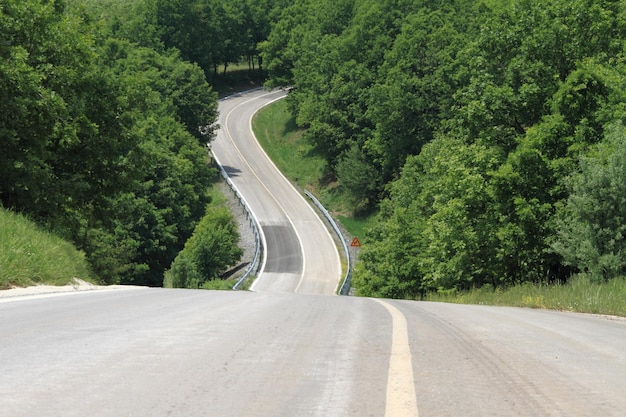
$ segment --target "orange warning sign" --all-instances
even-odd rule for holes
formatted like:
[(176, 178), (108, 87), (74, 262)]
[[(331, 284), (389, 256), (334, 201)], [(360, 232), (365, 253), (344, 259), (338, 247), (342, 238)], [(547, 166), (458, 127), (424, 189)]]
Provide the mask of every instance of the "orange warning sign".
[(350, 246), (353, 247), (359, 247), (362, 245), (357, 237), (353, 237), (355, 238), (353, 239)]

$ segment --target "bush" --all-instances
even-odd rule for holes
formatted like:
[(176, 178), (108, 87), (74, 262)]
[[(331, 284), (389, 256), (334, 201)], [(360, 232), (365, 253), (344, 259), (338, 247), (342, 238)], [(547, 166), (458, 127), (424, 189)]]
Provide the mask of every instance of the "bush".
[(184, 248), (175, 259), (170, 269), (166, 272), (163, 286), (177, 288), (201, 288), (205, 282), (217, 279), (225, 272), (228, 267), (239, 261), (243, 253), (242, 249), (238, 245), (240, 238), (235, 220), (226, 207), (217, 208), (209, 207), (207, 212), (194, 231), (192, 236), (186, 243)]
[(604, 142), (600, 144), (595, 155), (583, 157), (580, 162), (580, 172), (570, 178), (571, 193), (564, 208), (560, 213), (558, 225), (558, 235), (552, 246), (555, 251), (563, 257), (566, 264), (574, 267), (589, 275), (592, 280), (599, 281), (606, 280), (626, 274), (626, 132), (620, 123), (610, 129)]

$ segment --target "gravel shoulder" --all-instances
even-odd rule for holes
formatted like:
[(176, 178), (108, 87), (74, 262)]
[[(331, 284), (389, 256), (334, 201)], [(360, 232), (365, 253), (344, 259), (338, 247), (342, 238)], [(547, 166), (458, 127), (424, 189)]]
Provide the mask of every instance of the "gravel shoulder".
[(228, 185), (224, 180), (220, 180), (219, 185), (220, 190), (227, 200), (227, 204), (237, 224), (240, 237), (239, 247), (243, 250), (243, 254), (238, 264), (231, 266), (224, 275), (224, 278), (232, 279), (234, 280), (240, 278), (246, 271), (249, 265), (253, 262), (256, 248), (256, 244), (254, 232), (252, 225), (252, 219), (248, 218), (246, 211)]

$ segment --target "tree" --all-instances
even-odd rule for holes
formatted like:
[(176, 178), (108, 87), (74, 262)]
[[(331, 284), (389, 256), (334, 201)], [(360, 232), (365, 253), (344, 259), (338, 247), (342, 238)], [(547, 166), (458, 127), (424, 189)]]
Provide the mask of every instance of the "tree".
[(4, 157), (0, 169), (0, 200), (4, 206), (19, 210), (30, 208), (39, 213), (57, 212), (64, 199), (56, 192), (58, 184), (55, 180), (51, 163), (54, 158), (54, 148), (61, 144), (76, 142), (78, 131), (91, 129), (90, 123), (83, 118), (81, 113), (83, 96), (79, 89), (94, 75), (93, 36), (85, 25), (81, 17), (66, 13), (62, 2), (49, 2), (8, 0), (0, 4), (0, 151)]
[(462, 38), (455, 28), (451, 17), (452, 13), (424, 8), (405, 17), (401, 31), (394, 40), (392, 48), (385, 54), (385, 58), (379, 72), (379, 79), (370, 90), (367, 114), (375, 125), (372, 136), (367, 139), (367, 147), (375, 157), (381, 167), (380, 179), (384, 184), (396, 177), (408, 156), (418, 154), (422, 146), (432, 140), (442, 121), (450, 116), (449, 112), (452, 104), (452, 95), (456, 88), (453, 74), (457, 71), (454, 67), (455, 56), (463, 43)]
[[(105, 282), (125, 282), (149, 285), (161, 285), (163, 271), (172, 261), (204, 213), (212, 171), (208, 168), (205, 143), (211, 139), (217, 111), (216, 95), (210, 89), (199, 67), (183, 62), (177, 52), (162, 53), (111, 37), (110, 26), (99, 24), (89, 10), (76, 1), (66, 8), (63, 2), (16, 1), (7, 0), (0, 7), (0, 150), (4, 158), (0, 168), (0, 200), (3, 205), (27, 214), (56, 233), (70, 239), (84, 251), (95, 273)], [(111, 6), (124, 7), (120, 2), (112, 1)]]
[(225, 271), (227, 267), (234, 264), (241, 258), (242, 250), (238, 245), (239, 237), (236, 224), (231, 213), (225, 208), (209, 208), (206, 214), (193, 232), (192, 236), (186, 243), (184, 248), (175, 259), (170, 269), (166, 274), (166, 283), (174, 287), (198, 288), (206, 281), (217, 279)]
[(346, 189), (351, 199), (351, 204), (355, 209), (356, 212), (363, 211), (370, 211), (376, 204), (378, 200), (381, 187), (379, 173), (377, 167), (373, 165), (361, 149), (355, 144), (341, 158), (337, 165), (337, 175), (342, 187)]
[(491, 199), (488, 190), (490, 173), (500, 161), (497, 151), (477, 144), (467, 145), (452, 137), (440, 137), (425, 146), (420, 156), (408, 157), (400, 178), (391, 184), (391, 197), (383, 202), (377, 224), (368, 235), (361, 250), (360, 265), (355, 274), (355, 284), (364, 294), (393, 297), (415, 296), (426, 291), (452, 289), (462, 289), (489, 284), (495, 285), (499, 283), (499, 271), (493, 265), (496, 238), (494, 220), (490, 209)]
[(499, 286), (564, 278), (568, 270), (549, 246), (555, 231), (554, 215), (570, 193), (563, 180), (575, 169), (579, 157), (603, 139), (605, 126), (624, 115), (623, 70), (626, 18), (620, 1), (560, 0), (546, 3), (524, 0), (511, 5), (489, 1), (489, 7), (470, 1), (419, 2), (356, 0), (330, 4), (300, 0), (283, 13), (261, 49), (267, 58), (271, 85), (292, 84), (294, 89), (287, 99), (297, 124), (307, 129), (306, 137), (327, 160), (330, 173), (351, 194), (354, 204), (372, 204), (390, 194), (381, 204), (381, 216), (365, 241), (354, 282), (362, 293), (398, 297), (414, 292), (488, 285)]
[(179, 53), (175, 49), (160, 53), (150, 48), (138, 47), (128, 42), (115, 39), (109, 39), (103, 44), (101, 63), (104, 67), (111, 66), (117, 77), (122, 77), (126, 80), (148, 84), (143, 88), (148, 88), (160, 96), (160, 104), (166, 106), (165, 110), (174, 114), (177, 122), (181, 123), (189, 133), (197, 138), (199, 142), (203, 146), (213, 138), (215, 127), (214, 123), (217, 117), (217, 95), (208, 83), (203, 72), (196, 64), (183, 61)]
[(261, 57), (269, 74), (269, 78), (265, 85), (269, 88), (289, 86), (293, 84), (293, 68), (300, 55), (303, 46), (302, 41), (308, 30), (305, 26), (306, 18), (308, 16), (307, 5), (305, 1), (295, 1), (277, 13), (279, 18), (271, 25), (271, 29), (266, 39), (258, 44)]
[(495, 252), (491, 261), (501, 277), (500, 283), (504, 285), (512, 285), (524, 282), (540, 282), (556, 278), (550, 275), (559, 263), (548, 250), (547, 238), (553, 233), (552, 220), (556, 198), (551, 194), (555, 187), (555, 177), (549, 162), (538, 150), (521, 146), (508, 155), (506, 162), (501, 165), (493, 175), (489, 190), (493, 199), (493, 226), (496, 231)]
[[(189, 124), (201, 124), (212, 125), (216, 115), (216, 101), (199, 67), (180, 60), (177, 53), (162, 54), (118, 40), (108, 40), (103, 47), (100, 72), (119, 82), (123, 89), (114, 94), (121, 103), (118, 108), (127, 108), (123, 118), (129, 123), (126, 135), (139, 139), (137, 148), (133, 152), (141, 158), (139, 175), (133, 176), (132, 188), (109, 193), (105, 203), (99, 204), (117, 215), (109, 216), (104, 212), (93, 216), (94, 220), (83, 226), (77, 237), (90, 235), (86, 232), (91, 228), (100, 228), (125, 249), (124, 268), (114, 273), (110, 271), (106, 273), (109, 279), (125, 283), (158, 286), (162, 284), (163, 272), (171, 263), (191, 235), (196, 224), (202, 217), (209, 199), (207, 191), (215, 174), (208, 166), (204, 143), (212, 138), (210, 128), (205, 136), (199, 135), (197, 127), (192, 129)], [(107, 266), (98, 262), (99, 257), (90, 257), (98, 270), (108, 271)], [(99, 246), (98, 252), (101, 256), (107, 249)], [(84, 247), (88, 248), (95, 243), (84, 241)], [(113, 257), (116, 249), (111, 247)]]
[(626, 130), (622, 123), (614, 123), (609, 129), (604, 140), (591, 155), (582, 157), (580, 161), (580, 169), (570, 178), (569, 185), (571, 193), (564, 207), (559, 213), (557, 234), (552, 246), (555, 252), (562, 256), (565, 264), (587, 273), (597, 282), (626, 274)]
[(571, 192), (565, 186), (567, 176), (575, 169), (580, 155), (588, 153), (590, 148), (602, 138), (605, 122), (619, 114), (616, 104), (623, 101), (619, 86), (621, 82), (616, 72), (596, 63), (591, 59), (580, 63), (558, 87), (549, 103), (553, 113), (543, 117), (541, 121), (529, 128), (494, 176), (491, 189), (500, 224), (498, 231), (499, 242), (497, 259), (506, 275), (509, 283), (565, 280), (571, 271), (549, 247), (555, 233), (554, 214)]
[(196, 63), (202, 68), (209, 79), (217, 75), (220, 65), (226, 72), (227, 66), (245, 59), (252, 65), (252, 59), (258, 55), (257, 45), (265, 40), (269, 34), (269, 20), (274, 14), (274, 9), (283, 6), (284, 0), (277, 1), (267, 0), (262, 1), (242, 0), (225, 1), (210, 0), (172, 1), (166, 0), (144, 0), (156, 4), (156, 27), (165, 48), (177, 48), (185, 60)]

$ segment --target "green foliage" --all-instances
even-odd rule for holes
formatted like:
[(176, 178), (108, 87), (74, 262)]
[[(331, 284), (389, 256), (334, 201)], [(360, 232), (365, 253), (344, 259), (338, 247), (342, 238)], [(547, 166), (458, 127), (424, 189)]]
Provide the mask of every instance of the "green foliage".
[[(211, 140), (217, 113), (216, 96), (205, 79), (231, 64), (246, 60), (250, 68), (263, 65), (270, 75), (269, 86), (290, 85), (295, 88), (286, 101), (307, 144), (298, 146), (299, 154), (321, 156), (324, 182), (333, 186), (327, 195), (350, 195), (350, 211), (379, 209), (381, 214), (365, 239), (354, 282), (362, 294), (404, 297), (428, 291), (563, 280), (577, 268), (600, 280), (623, 273), (621, 190), (619, 140), (626, 117), (625, 10), (623, 2), (610, 0), (501, 1), (299, 0), (174, 1), (154, 0), (70, 0), (64, 1), (3, 0), (0, 7), (0, 203), (23, 213), (74, 242), (103, 281), (160, 285), (163, 272), (170, 264), (181, 282), (198, 287), (220, 267), (198, 262), (200, 252), (189, 251), (175, 266), (171, 264), (204, 215), (212, 170), (207, 167), (204, 144)], [(221, 253), (206, 230), (192, 240)]]
[(496, 288), (488, 286), (465, 292), (448, 291), (426, 294), (422, 299), (427, 301), (508, 306), (545, 309), (586, 313), (613, 315), (626, 317), (626, 305), (623, 301), (626, 296), (626, 280), (623, 276), (601, 283), (595, 282), (582, 274), (574, 277), (565, 284), (558, 283), (549, 285), (543, 283), (537, 284), (526, 283), (505, 289)]
[[(234, 64), (244, 60), (248, 63), (251, 69), (258, 63), (259, 70), (262, 66), (262, 61), (259, 57), (257, 45), (266, 39), (269, 32), (270, 20), (278, 8), (283, 7), (284, 1), (274, 0), (255, 1), (249, 0), (234, 0), (226, 2), (215, 0), (174, 1), (168, 0), (143, 0), (147, 5), (147, 21), (154, 22), (161, 41), (165, 48), (177, 48), (184, 59), (198, 64), (209, 78), (217, 75), (219, 67), (223, 66), (225, 72), (229, 64)], [(138, 33), (135, 29), (132, 33)]]
[(44, 206), (53, 211), (63, 202), (58, 201), (56, 191), (61, 184), (55, 181), (55, 162), (53, 153), (57, 147), (71, 146), (81, 133), (93, 131), (93, 123), (82, 116), (82, 108), (84, 101), (89, 99), (89, 94), (82, 89), (97, 80), (97, 75), (93, 67), (93, 37), (89, 34), (80, 17), (64, 13), (62, 3), (52, 2), (41, 3), (33, 0), (19, 1), (9, 0), (0, 4), (0, 151), (4, 159), (0, 172), (0, 197), (5, 207)]
[(382, 181), (387, 182), (397, 174), (409, 155), (417, 154), (425, 143), (431, 141), (442, 119), (449, 115), (452, 95), (457, 82), (450, 76), (456, 72), (454, 58), (462, 44), (462, 36), (444, 11), (424, 9), (406, 17), (392, 46), (385, 56), (377, 82), (371, 88), (367, 111), (376, 127), (366, 146), (376, 157), (382, 167)]
[(194, 263), (192, 262), (190, 258), (186, 256), (184, 252), (180, 252), (171, 266), (171, 268), (165, 271), (163, 286), (167, 288), (199, 288), (202, 279), (200, 274)]
[(622, 124), (615, 124), (607, 133), (607, 138), (591, 155), (583, 157), (580, 162), (580, 170), (572, 176), (569, 182), (571, 192), (560, 214), (558, 226), (558, 233), (553, 246), (554, 250), (562, 256), (565, 263), (589, 274), (592, 279), (599, 281), (623, 275), (626, 271), (626, 133)]
[[(67, 3), (7, 0), (0, 5), (0, 149), (4, 159), (0, 167), (0, 203), (5, 207), (25, 213), (47, 228), (69, 239), (84, 252), (95, 274), (107, 283), (131, 283), (143, 285), (161, 285), (163, 272), (171, 263), (204, 214), (209, 199), (207, 189), (215, 173), (208, 167), (205, 144), (212, 139), (217, 112), (217, 100), (200, 67), (182, 60), (177, 50), (162, 50), (160, 38), (148, 39), (160, 34), (151, 1), (124, 2), (111, 0), (104, 3), (73, 1)], [(117, 35), (131, 38), (134, 33), (136, 43), (113, 37)]]
[(365, 156), (364, 152), (354, 144), (342, 157), (337, 164), (337, 176), (342, 185), (346, 190), (349, 197), (351, 205), (357, 213), (361, 211), (367, 211), (376, 204), (381, 186), (379, 177), (377, 167), (372, 164), (370, 159)]
[[(626, 11), (621, 1), (558, 0), (546, 3), (534, 0), (473, 2), (469, 1), (416, 2), (356, 0), (329, 3), (300, 0), (284, 10), (261, 49), (267, 61), (271, 85), (293, 85), (287, 101), (298, 125), (306, 129), (305, 137), (326, 160), (330, 180), (351, 194), (351, 210), (380, 205), (380, 216), (365, 238), (353, 284), (361, 294), (400, 297), (436, 290), (465, 289), (487, 285), (503, 287), (525, 282), (565, 281), (575, 268), (589, 269), (553, 250), (556, 237), (569, 227), (578, 230), (580, 221), (555, 213), (572, 209), (567, 178), (576, 170), (580, 160), (607, 137), (605, 129), (626, 116), (624, 39), (626, 35)], [(607, 277), (622, 272), (614, 255), (598, 273)], [(602, 253), (619, 250), (620, 235), (602, 236), (611, 248), (602, 246)], [(609, 219), (620, 217), (609, 206), (596, 204)], [(580, 257), (587, 249), (571, 246), (569, 255)]]
[[(199, 68), (183, 62), (174, 54), (164, 55), (117, 40), (108, 40), (102, 47), (101, 75), (109, 81), (108, 98), (98, 104), (99, 115), (111, 113), (111, 118), (122, 122), (118, 139), (127, 139), (117, 147), (108, 150), (108, 155), (119, 155), (129, 166), (118, 171), (128, 179), (115, 181), (112, 188), (101, 195), (102, 201), (96, 205), (80, 207), (93, 207), (78, 229), (70, 226), (75, 239), (87, 252), (96, 272), (113, 282), (155, 285), (161, 285), (163, 271), (172, 261), (202, 215), (208, 198), (205, 192), (213, 175), (206, 165), (206, 152), (197, 138), (211, 139), (209, 128), (202, 137), (198, 132), (199, 125), (211, 125), (216, 116), (216, 101)], [(105, 210), (115, 211), (117, 215), (111, 218), (106, 216)], [(89, 190), (88, 198), (93, 198), (93, 190)], [(114, 263), (108, 258), (119, 259)], [(91, 153), (97, 154), (92, 146)], [(117, 109), (111, 108), (117, 102)]]
[(200, 288), (205, 282), (218, 279), (220, 275), (226, 271), (227, 267), (236, 263), (241, 257), (243, 252), (238, 245), (239, 237), (237, 226), (231, 213), (225, 208), (210, 208), (207, 212), (194, 231), (192, 236), (186, 243), (184, 249), (178, 255), (165, 275), (165, 285), (169, 287), (186, 288)]
[(71, 282), (72, 278), (79, 278), (85, 280), (90, 280), (92, 275), (89, 270), (89, 266), (83, 253), (78, 251), (71, 243), (43, 230), (33, 222), (22, 216), (0, 208), (0, 289), (6, 289), (15, 286), (26, 286), (38, 284), (64, 285)]
[[(408, 298), (422, 291), (423, 274), (420, 267), (418, 256), (425, 243), (422, 238), (423, 223), (403, 209), (398, 207), (391, 220), (374, 226), (367, 232), (366, 239), (361, 240), (363, 244), (353, 276), (352, 284), (357, 290), (357, 295), (364, 296), (374, 296), (394, 298)], [(388, 215), (388, 209), (384, 205), (379, 215), (383, 218)]]
[(487, 187), (488, 176), (499, 161), (498, 154), (480, 144), (467, 145), (454, 139), (442, 137), (428, 144), (419, 156), (408, 158), (400, 179), (392, 185), (391, 199), (384, 202), (379, 217), (378, 225), (370, 230), (361, 250), (360, 263), (354, 277), (354, 284), (360, 294), (389, 297), (405, 297), (437, 289), (454, 288), (461, 289), (488, 283), (497, 285), (499, 277), (486, 259), (493, 259), (496, 237), (490, 209), (492, 202)]

